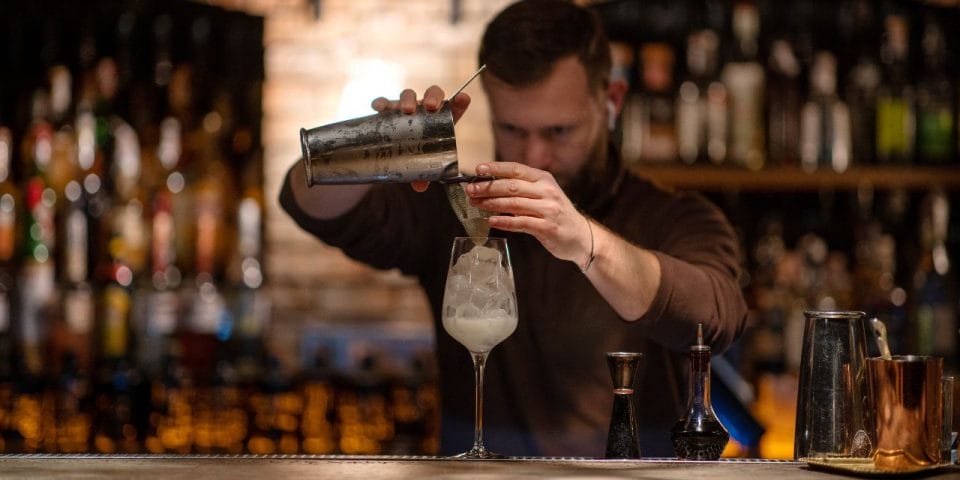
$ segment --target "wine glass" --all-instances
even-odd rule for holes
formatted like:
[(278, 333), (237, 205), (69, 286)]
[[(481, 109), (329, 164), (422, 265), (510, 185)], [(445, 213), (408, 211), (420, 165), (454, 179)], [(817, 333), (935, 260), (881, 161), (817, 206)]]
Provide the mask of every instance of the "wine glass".
[(475, 381), (475, 426), (473, 448), (454, 458), (475, 459), (499, 458), (503, 456), (487, 451), (483, 444), (483, 379), (485, 363), (490, 350), (514, 332), (518, 322), (514, 281), (506, 239), (487, 237), (456, 237), (453, 244), (444, 295), (442, 321), (445, 331), (467, 348), (473, 360)]

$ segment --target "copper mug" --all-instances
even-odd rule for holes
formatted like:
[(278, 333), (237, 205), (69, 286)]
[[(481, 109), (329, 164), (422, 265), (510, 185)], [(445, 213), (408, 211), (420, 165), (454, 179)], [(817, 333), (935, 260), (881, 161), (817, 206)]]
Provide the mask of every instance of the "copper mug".
[(875, 468), (880, 471), (895, 472), (909, 471), (940, 464), (941, 460), (942, 385), (943, 359), (938, 357), (909, 355), (905, 356), (894, 356), (888, 360), (878, 357), (867, 359), (869, 390), (875, 406), (876, 450), (873, 458)]

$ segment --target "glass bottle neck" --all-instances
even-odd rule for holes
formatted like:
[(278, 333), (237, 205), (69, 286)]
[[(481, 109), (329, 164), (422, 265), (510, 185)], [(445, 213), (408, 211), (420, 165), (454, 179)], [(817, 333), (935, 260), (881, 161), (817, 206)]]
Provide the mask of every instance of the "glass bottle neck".
[(689, 389), (690, 395), (690, 408), (711, 408), (710, 391), (710, 349), (700, 351), (696, 350), (691, 350), (689, 359), (690, 363)]

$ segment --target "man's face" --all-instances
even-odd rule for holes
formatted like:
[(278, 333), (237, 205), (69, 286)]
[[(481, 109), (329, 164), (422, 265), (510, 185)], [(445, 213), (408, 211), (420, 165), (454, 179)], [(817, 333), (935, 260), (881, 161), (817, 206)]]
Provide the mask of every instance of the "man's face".
[(576, 57), (571, 56), (557, 61), (548, 77), (534, 85), (519, 88), (510, 86), (491, 74), (485, 74), (483, 81), (490, 105), (497, 160), (518, 162), (552, 173), (561, 187), (569, 187), (600, 149), (605, 149), (607, 116), (602, 93), (590, 88), (584, 67)]

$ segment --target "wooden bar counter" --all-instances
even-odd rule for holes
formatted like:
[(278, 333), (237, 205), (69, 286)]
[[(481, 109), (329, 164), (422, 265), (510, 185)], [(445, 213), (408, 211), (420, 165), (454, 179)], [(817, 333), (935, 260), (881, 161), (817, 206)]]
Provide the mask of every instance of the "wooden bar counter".
[[(0, 455), (0, 478), (48, 478), (155, 478), (201, 480), (206, 479), (265, 479), (308, 478), (350, 480), (399, 479), (481, 479), (552, 478), (575, 479), (690, 479), (699, 478), (717, 480), (775, 479), (779, 480), (840, 478), (838, 474), (814, 470), (801, 462), (766, 460), (723, 460), (712, 462), (689, 462), (672, 459), (612, 460), (581, 458), (552, 458), (528, 457), (499, 460), (456, 460), (438, 457), (360, 456), (316, 456), (188, 455), (184, 456), (162, 455)], [(959, 478), (960, 470), (956, 467), (946, 467), (931, 473), (930, 478)]]

